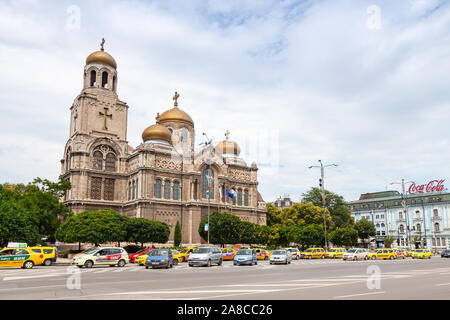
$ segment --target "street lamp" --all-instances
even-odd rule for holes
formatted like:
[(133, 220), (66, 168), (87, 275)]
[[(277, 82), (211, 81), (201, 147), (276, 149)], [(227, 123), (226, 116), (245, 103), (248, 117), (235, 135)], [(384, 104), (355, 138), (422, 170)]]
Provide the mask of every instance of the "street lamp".
[[(403, 211), (406, 217), (407, 233), (408, 231), (409, 239), (409, 247), (411, 250), (411, 233), (409, 219), (409, 215), (407, 211), (407, 195), (405, 189), (405, 183), (404, 179), (403, 178), (401, 182), (391, 182), (390, 185), (397, 184), (401, 184), (402, 186), (402, 203)], [(410, 183), (412, 184), (415, 182), (411, 181), (406, 182), (406, 183)]]
[(322, 204), (324, 211), (324, 228), (325, 246), (325, 250), (327, 250), (328, 246), (327, 242), (326, 221), (326, 205), (325, 207), (326, 202), (325, 200), (326, 198), (324, 184), (324, 168), (332, 166), (338, 166), (337, 164), (333, 164), (323, 165), (322, 160), (317, 160), (320, 164), (320, 166), (310, 166), (308, 167), (309, 169), (314, 168), (320, 168), (321, 172), (321, 177), (319, 180), (319, 186), (321, 190)]
[[(207, 187), (208, 207), (208, 223), (207, 238), (207, 242), (209, 245), (210, 237), (210, 192), (211, 180), (214, 178), (210, 175), (211, 167), (211, 160), (209, 155), (208, 153), (208, 158), (206, 159), (207, 169), (206, 180), (207, 178)], [(209, 139), (209, 138), (205, 132), (202, 133), (202, 135), (205, 136), (206, 140), (198, 145), (203, 145), (206, 147), (211, 145), (213, 139)]]

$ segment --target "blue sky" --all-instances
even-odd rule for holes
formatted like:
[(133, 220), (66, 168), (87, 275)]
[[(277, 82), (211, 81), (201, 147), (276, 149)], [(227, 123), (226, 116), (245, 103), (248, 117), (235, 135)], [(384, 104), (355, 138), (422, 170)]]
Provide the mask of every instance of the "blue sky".
[(106, 39), (105, 50), (114, 56), (118, 64), (118, 95), (130, 106), (128, 118), (128, 141), (134, 147), (141, 143), (141, 132), (154, 122), (155, 114), (171, 108), (174, 90), (180, 92), (179, 106), (193, 118), (199, 142), (203, 131), (219, 143), (226, 129), (231, 130), (230, 138), (237, 141), (248, 164), (254, 161), (259, 165), (259, 190), (266, 201), (273, 201), (278, 195), (289, 194), (296, 201), (303, 192), (318, 184), (319, 170), (307, 169), (320, 159), (325, 163), (337, 163), (339, 167), (326, 170), (326, 188), (343, 195), (348, 200), (356, 200), (361, 193), (387, 190), (390, 182), (404, 178), (422, 184), (432, 179), (449, 177), (450, 69), (450, 6), (445, 0), (363, 1), (320, 0), (312, 1), (221, 1), (19, 1), (0, 1), (0, 113), (0, 182), (27, 182), (38, 176), (55, 180), (60, 172), (60, 161), (69, 131), (69, 108), (81, 89), (83, 67), (87, 56), (98, 49), (102, 36)]

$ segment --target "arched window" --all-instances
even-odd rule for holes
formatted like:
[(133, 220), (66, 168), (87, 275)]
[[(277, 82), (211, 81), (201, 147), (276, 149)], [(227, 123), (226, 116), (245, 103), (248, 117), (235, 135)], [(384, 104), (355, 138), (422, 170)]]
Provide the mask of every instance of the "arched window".
[(173, 200), (179, 200), (179, 182), (177, 181), (176, 180), (173, 184)]
[(416, 231), (420, 233), (421, 231), (421, 226), (422, 225), (418, 224), (416, 226)]
[(108, 81), (108, 74), (105, 70), (102, 74), (102, 88), (106, 88)]
[(134, 200), (135, 198), (136, 184), (134, 180), (133, 179), (132, 186), (132, 199)]
[(90, 86), (93, 87), (96, 85), (96, 71), (94, 70), (93, 69), (90, 73)]
[(98, 170), (102, 170), (103, 166), (102, 164), (103, 162), (103, 156), (102, 152), (101, 152), (97, 150), (93, 152), (93, 168)]
[(116, 158), (115, 154), (111, 153), (106, 154), (105, 169), (107, 171), (115, 171)]
[(157, 198), (161, 198), (161, 187), (162, 183), (160, 179), (157, 179), (155, 182), (154, 193), (154, 197)]
[(70, 170), (71, 166), (71, 151), (70, 147), (67, 151), (66, 156), (65, 165), (66, 171)]
[(138, 196), (138, 179), (136, 179), (136, 197), (135, 197), (137, 200)]
[(399, 231), (400, 233), (404, 233), (404, 226), (402, 225), (399, 226)]
[(435, 223), (434, 226), (434, 232), (440, 232), (440, 227), (439, 223)]
[(249, 204), (248, 190), (244, 190), (244, 206), (248, 206)]
[(131, 187), (132, 189), (131, 180), (128, 185), (128, 200), (131, 200)]
[(380, 228), (380, 224), (378, 222), (376, 225), (376, 228)]
[(237, 201), (238, 205), (240, 205), (241, 207), (242, 203), (242, 191), (240, 188), (237, 193)]
[(164, 198), (166, 199), (170, 199), (170, 182), (169, 180), (165, 180), (164, 187)]
[(235, 205), (236, 205), (236, 202), (237, 194), (234, 188), (232, 188), (232, 192), (234, 192), (234, 197), (232, 199), (232, 204)]
[(383, 223), (381, 223), (381, 227), (384, 228), (385, 226), (385, 224)]
[(113, 76), (112, 85), (112, 90), (115, 91), (116, 89), (116, 76)]
[(208, 194), (209, 192), (209, 197), (210, 199), (214, 199), (214, 174), (213, 170), (210, 167), (209, 169), (205, 169), (202, 174), (202, 198), (208, 198)]

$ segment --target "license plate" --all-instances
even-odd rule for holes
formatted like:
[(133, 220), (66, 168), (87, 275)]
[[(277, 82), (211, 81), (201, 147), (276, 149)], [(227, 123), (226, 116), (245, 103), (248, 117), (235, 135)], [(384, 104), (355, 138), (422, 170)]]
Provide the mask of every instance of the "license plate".
[(151, 264), (161, 264), (158, 262), (154, 262)]

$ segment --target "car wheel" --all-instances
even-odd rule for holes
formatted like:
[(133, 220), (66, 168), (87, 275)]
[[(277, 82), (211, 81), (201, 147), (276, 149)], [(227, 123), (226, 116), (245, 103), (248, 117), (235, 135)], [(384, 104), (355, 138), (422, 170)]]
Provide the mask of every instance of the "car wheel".
[(324, 259), (325, 257), (325, 255), (323, 255), (322, 254), (321, 259)]
[(120, 267), (124, 267), (126, 263), (125, 260), (121, 259), (123, 260), (119, 260), (118, 265)]
[(221, 266), (223, 261), (222, 260), (221, 258), (218, 263), (218, 266)]
[(375, 260), (376, 258), (376, 256), (372, 256), (372, 258), (370, 259)]
[(364, 260), (368, 260), (368, 256), (366, 256), (365, 255)]
[(78, 265), (79, 269), (80, 268), (84, 267), (82, 265)]
[(308, 256), (308, 259), (312, 259), (312, 256)]
[(265, 256), (264, 260), (268, 260), (268, 258), (269, 257)]
[(429, 259), (431, 259), (431, 256), (429, 256)]
[(87, 260), (84, 264), (85, 267), (88, 268), (92, 268), (93, 264), (94, 263), (90, 260)]
[(207, 265), (207, 267), (211, 267), (211, 260), (208, 260)]
[(393, 260), (395, 258), (392, 256), (390, 256), (390, 260)]
[(51, 266), (52, 265), (52, 261), (50, 259), (46, 259), (43, 264), (45, 265), (43, 266)]
[(255, 261), (255, 265), (257, 265), (257, 263), (259, 262)]
[(356, 261), (357, 259), (356, 255), (354, 258), (353, 256), (353, 260)]
[(149, 269), (149, 266), (145, 266), (146, 269)]
[(274, 263), (270, 262), (271, 265)]
[(182, 258), (182, 262), (186, 262), (186, 258), (183, 256)]
[(28, 261), (26, 261), (23, 266), (24, 269), (29, 269), (33, 268), (34, 264), (34, 262), (30, 260)]
[(188, 264), (189, 267), (193, 267), (193, 265), (192, 264)]
[(173, 265), (177, 265), (178, 264), (178, 260), (176, 259), (174, 260), (173, 261)]

